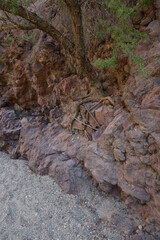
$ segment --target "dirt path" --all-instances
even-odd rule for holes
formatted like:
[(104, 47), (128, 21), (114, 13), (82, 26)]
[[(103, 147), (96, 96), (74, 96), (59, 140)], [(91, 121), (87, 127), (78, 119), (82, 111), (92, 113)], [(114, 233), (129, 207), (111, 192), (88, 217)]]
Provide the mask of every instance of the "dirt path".
[[(3, 240), (84, 240), (99, 240), (103, 239), (110, 240), (115, 240), (130, 239), (129, 235), (137, 230), (140, 223), (137, 219), (124, 205), (118, 198), (107, 197), (92, 186), (92, 183), (87, 183), (86, 189), (77, 196), (70, 195), (63, 193), (53, 179), (46, 176), (39, 176), (31, 172), (27, 166), (27, 161), (21, 160), (12, 160), (5, 154), (0, 152), (0, 239)], [(116, 221), (117, 217), (121, 219), (116, 228), (110, 222)], [(115, 217), (111, 216), (115, 213)]]

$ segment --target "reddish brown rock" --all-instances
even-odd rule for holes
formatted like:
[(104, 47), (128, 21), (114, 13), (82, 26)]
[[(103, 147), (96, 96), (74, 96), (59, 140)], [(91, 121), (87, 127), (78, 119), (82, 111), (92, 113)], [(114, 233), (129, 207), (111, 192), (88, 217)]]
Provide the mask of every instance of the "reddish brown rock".
[(16, 152), (16, 148), (19, 138), (21, 127), (20, 119), (13, 109), (6, 108), (8, 109), (2, 108), (0, 111), (0, 150), (3, 151), (4, 151), (10, 154), (10, 156), (14, 158), (17, 157)]
[(65, 192), (70, 193), (77, 193), (78, 190), (83, 187), (87, 178), (85, 173), (79, 163), (74, 156), (77, 152), (76, 151), (74, 155), (70, 150), (70, 155), (67, 154), (67, 146), (72, 140), (72, 136), (68, 132), (58, 125), (48, 123), (47, 119), (39, 116), (35, 117), (29, 117), (23, 118), (21, 122), (22, 126), (19, 143), (17, 149), (17, 153), (20, 157), (28, 159), (29, 161), (28, 165), (33, 171), (39, 174), (52, 176)]
[[(73, 127), (78, 131), (72, 136), (66, 129), (74, 115), (78, 99), (88, 94), (88, 86), (84, 78), (78, 74), (74, 64), (66, 54), (62, 48), (49, 37), (39, 32), (35, 33), (33, 47), (23, 40), (18, 46), (13, 45), (6, 49), (7, 54), (0, 65), (0, 149), (8, 152), (13, 156), (28, 159), (30, 168), (35, 172), (41, 174), (48, 174), (54, 178), (64, 191), (71, 193), (78, 191), (78, 187), (85, 183), (86, 177), (82, 169), (82, 165), (94, 179), (97, 184), (103, 191), (111, 192), (113, 188), (119, 188), (121, 196), (128, 205), (141, 214), (145, 218), (147, 223), (160, 228), (160, 152), (160, 63), (159, 19), (155, 19), (155, 11), (152, 7), (144, 10), (134, 19), (135, 23), (143, 25), (143, 31), (149, 33), (151, 39), (140, 44), (137, 48), (135, 53), (142, 57), (149, 75), (144, 77), (138, 73), (136, 67), (131, 60), (121, 56), (121, 60), (115, 70), (101, 71), (103, 86), (106, 91), (114, 100), (116, 106), (112, 106), (107, 102), (91, 111), (99, 123), (98, 125), (92, 117), (87, 118), (87, 111), (82, 106), (79, 119), (92, 125), (94, 129), (85, 128), (83, 124), (75, 121)], [(84, 22), (86, 34), (86, 44), (90, 50), (89, 56), (93, 61), (99, 57), (110, 57), (110, 46), (104, 42), (102, 43), (95, 39), (90, 41), (91, 30), (95, 24), (97, 17), (91, 16), (91, 25)], [(40, 2), (40, 13), (47, 15), (49, 7), (47, 1), (44, 9)], [(84, 130), (88, 131), (94, 141), (89, 141)], [(160, 9), (158, 0), (155, 3), (157, 15)], [(69, 19), (63, 16), (64, 24), (69, 24)], [(63, 26), (57, 25), (63, 33)], [(12, 105), (12, 110), (4, 107)], [(1, 46), (0, 53), (5, 50)], [(87, 108), (94, 104), (86, 104)], [(86, 19), (91, 15), (85, 14)], [(139, 234), (138, 238), (144, 238)], [(80, 129), (82, 135), (78, 134)]]
[(105, 104), (104, 106), (102, 106), (95, 110), (95, 116), (98, 121), (100, 124), (101, 125), (105, 125), (107, 126), (113, 119), (113, 107), (110, 105), (106, 106)]

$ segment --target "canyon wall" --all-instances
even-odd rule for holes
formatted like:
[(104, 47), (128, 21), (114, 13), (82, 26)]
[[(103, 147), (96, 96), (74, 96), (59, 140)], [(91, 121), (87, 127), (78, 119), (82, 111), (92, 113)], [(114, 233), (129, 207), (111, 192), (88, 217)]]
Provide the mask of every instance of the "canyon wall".
[[(119, 56), (119, 62), (116, 68), (106, 71), (101, 71), (103, 88), (106, 94), (110, 98), (98, 103), (89, 103), (81, 106), (81, 112), (78, 119), (74, 121), (72, 135), (68, 127), (74, 115), (76, 104), (80, 98), (88, 94), (89, 88), (83, 76), (77, 70), (72, 60), (55, 41), (38, 30), (33, 33), (32, 42), (24, 41), (24, 33), (13, 31), (13, 36), (23, 39), (17, 43), (7, 46), (0, 45), (0, 52), (3, 57), (0, 63), (0, 150), (8, 152), (12, 158), (21, 158), (28, 159), (29, 167), (35, 172), (41, 174), (47, 174), (54, 178), (64, 191), (75, 194), (83, 176), (82, 167), (93, 178), (96, 186), (107, 193), (117, 192), (128, 206), (141, 213), (150, 227), (150, 231), (160, 230), (160, 63), (160, 2), (157, 0), (153, 5), (141, 11), (139, 15), (134, 18), (133, 24), (142, 31), (149, 35), (149, 40), (141, 42), (137, 48), (136, 53), (142, 57), (149, 76), (141, 76), (131, 60), (122, 55)], [(93, 61), (99, 57), (105, 57), (110, 56), (111, 48), (111, 39), (99, 40), (92, 36), (92, 28), (104, 14), (103, 10), (97, 5), (91, 4), (83, 9), (86, 22), (85, 27), (86, 41), (89, 51), (89, 56)], [(52, 16), (58, 10), (55, 6), (51, 12), (48, 2), (42, 1), (38, 7), (44, 14)], [(59, 15), (53, 19), (53, 23), (63, 32), (65, 28), (64, 24), (59, 24)], [(69, 25), (69, 19), (64, 9), (62, 23)], [(3, 32), (0, 36), (0, 43), (6, 40), (9, 33)], [(91, 11), (91, 16), (87, 13)]]

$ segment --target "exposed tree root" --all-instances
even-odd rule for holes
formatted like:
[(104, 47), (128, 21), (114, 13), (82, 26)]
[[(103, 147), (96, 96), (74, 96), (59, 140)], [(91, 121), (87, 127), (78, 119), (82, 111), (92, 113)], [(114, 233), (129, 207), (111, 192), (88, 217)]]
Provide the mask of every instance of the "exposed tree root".
[[(85, 97), (84, 97), (77, 103), (74, 117), (73, 118), (70, 123), (70, 131), (73, 133), (72, 129), (73, 125), (73, 124), (75, 120), (80, 122), (84, 125), (89, 127), (95, 130), (97, 130), (97, 129), (91, 126), (90, 125), (79, 120), (77, 118), (80, 112), (80, 108), (83, 104), (88, 113), (93, 119), (100, 128), (100, 125), (98, 121), (96, 119), (91, 112), (94, 109), (101, 103), (106, 100), (108, 100), (111, 105), (114, 106), (114, 102), (111, 97), (107, 96), (106, 97), (102, 97), (102, 95), (98, 93), (98, 92), (93, 95), (93, 91), (91, 96), (91, 94), (90, 94)], [(96, 102), (96, 104), (89, 109), (84, 105), (86, 103), (93, 103)]]
[[(88, 113), (98, 126), (99, 128), (100, 126), (100, 124), (99, 123), (92, 113), (85, 104), (84, 106)], [(82, 106), (83, 106), (83, 105), (82, 104)]]

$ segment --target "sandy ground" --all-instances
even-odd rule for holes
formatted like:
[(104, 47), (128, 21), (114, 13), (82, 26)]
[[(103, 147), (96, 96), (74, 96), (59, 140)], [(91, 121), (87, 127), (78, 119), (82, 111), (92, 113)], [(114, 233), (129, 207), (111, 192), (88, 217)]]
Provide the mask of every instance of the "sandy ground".
[(0, 152), (0, 240), (81, 240), (99, 240), (103, 239), (110, 240), (115, 240), (130, 239), (125, 237), (125, 232), (122, 234), (123, 229), (116, 229), (110, 222), (112, 214), (115, 213), (120, 214), (124, 218), (133, 218), (133, 215), (118, 198), (108, 197), (93, 187), (91, 180), (86, 184), (86, 188), (76, 196), (66, 194), (62, 192), (59, 186), (55, 183), (53, 179), (47, 176), (39, 176), (35, 174), (29, 169), (25, 160), (11, 160), (8, 155)]

